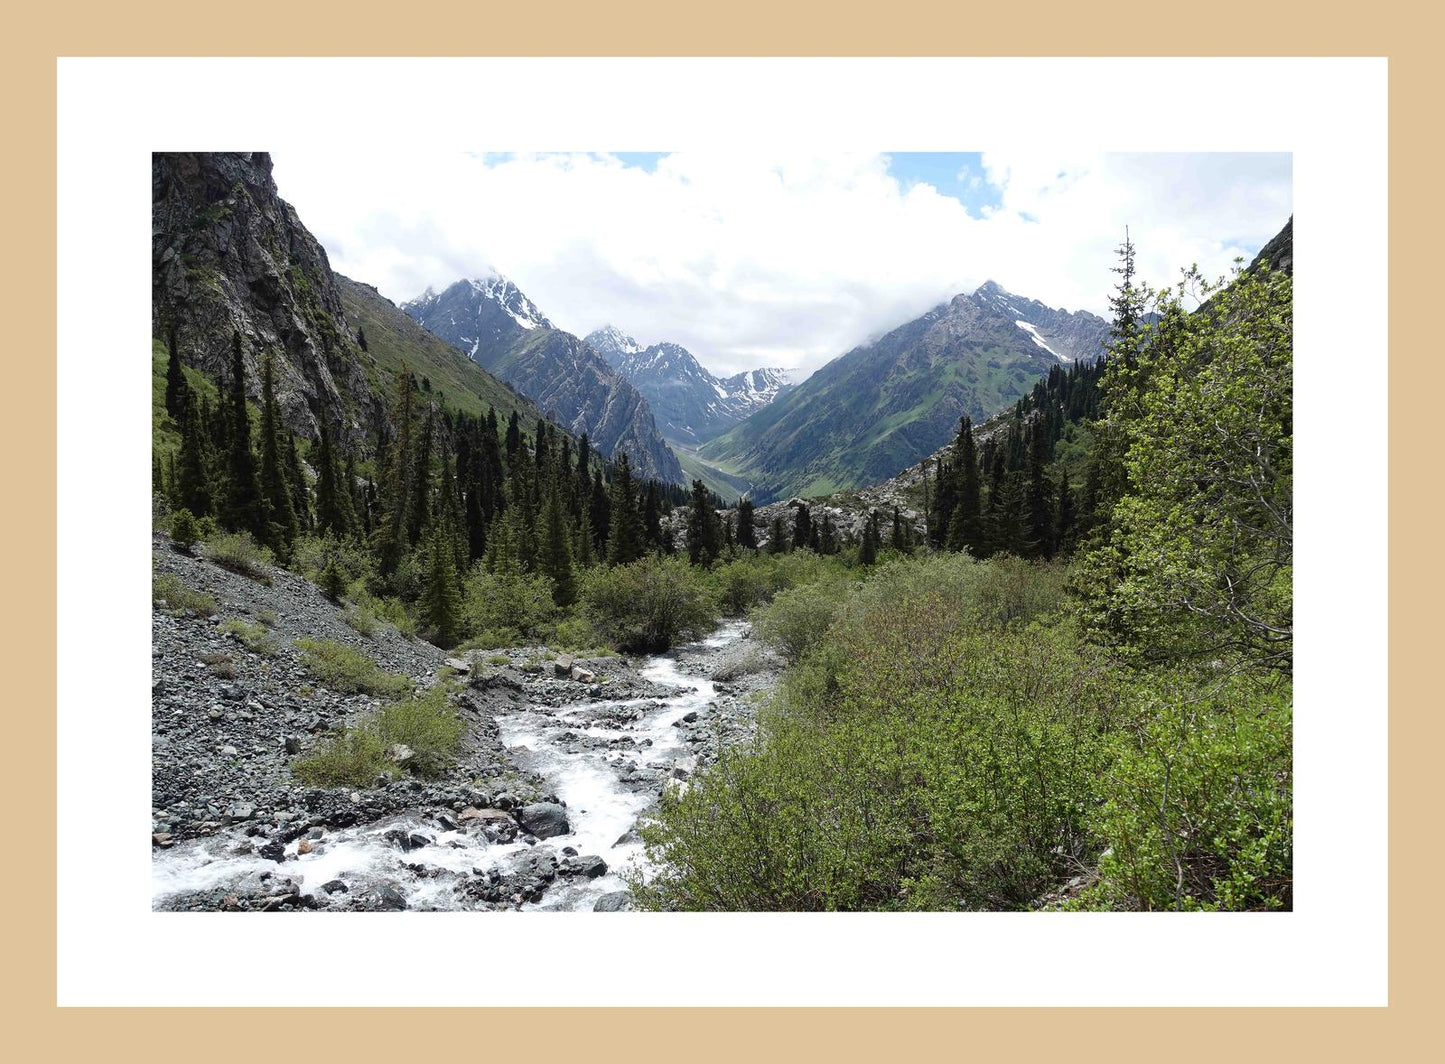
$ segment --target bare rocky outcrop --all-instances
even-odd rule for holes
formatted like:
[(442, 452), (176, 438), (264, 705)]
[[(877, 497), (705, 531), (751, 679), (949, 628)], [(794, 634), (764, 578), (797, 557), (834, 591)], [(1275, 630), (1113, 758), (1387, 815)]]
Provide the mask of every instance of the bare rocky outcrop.
[(261, 360), (273, 355), (277, 397), (286, 423), (294, 433), (315, 438), (318, 416), (325, 416), (341, 436), (355, 438), (380, 427), (384, 406), (367, 379), (358, 345), (345, 327), (343, 306), (325, 251), (277, 192), (268, 152), (152, 154), (153, 207), (152, 327), (154, 336), (167, 340), (173, 328), (185, 363), (220, 381), (229, 377), (233, 332), (241, 333), (249, 394), (259, 394)]

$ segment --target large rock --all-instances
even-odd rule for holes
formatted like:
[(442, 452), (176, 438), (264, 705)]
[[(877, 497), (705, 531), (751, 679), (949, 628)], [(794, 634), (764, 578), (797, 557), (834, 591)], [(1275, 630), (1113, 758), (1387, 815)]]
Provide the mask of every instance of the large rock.
[(593, 912), (605, 912), (628, 911), (634, 908), (630, 892), (626, 891), (619, 891), (606, 894), (597, 899), (593, 907)]
[(523, 828), (539, 838), (547, 838), (567, 834), (572, 830), (565, 810), (561, 805), (548, 802), (539, 802), (522, 807), (517, 813), (517, 819)]

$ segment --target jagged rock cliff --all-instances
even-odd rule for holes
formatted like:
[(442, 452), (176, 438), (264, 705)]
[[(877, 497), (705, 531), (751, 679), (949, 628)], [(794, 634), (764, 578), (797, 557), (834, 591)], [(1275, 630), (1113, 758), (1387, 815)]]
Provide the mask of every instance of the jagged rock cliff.
[(299, 435), (316, 436), (317, 417), (323, 415), (353, 439), (379, 427), (385, 406), (366, 376), (367, 361), (345, 326), (343, 304), (324, 250), (277, 192), (269, 153), (154, 153), (152, 164), (153, 200), (153, 333), (163, 339), (173, 327), (185, 362), (220, 380), (228, 376), (233, 331), (241, 332), (249, 392), (258, 393), (260, 364), (268, 351), (273, 355), (278, 399), (288, 426)]

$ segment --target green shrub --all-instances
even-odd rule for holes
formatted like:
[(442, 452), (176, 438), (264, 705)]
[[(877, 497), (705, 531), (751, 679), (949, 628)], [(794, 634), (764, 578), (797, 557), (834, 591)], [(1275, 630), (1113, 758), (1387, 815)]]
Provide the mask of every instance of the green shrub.
[(201, 539), (201, 531), (197, 521), (189, 509), (181, 508), (170, 515), (169, 526), (170, 536), (175, 547), (184, 552), (190, 553), (195, 543)]
[[(427, 778), (441, 775), (454, 763), (465, 727), (450, 705), (448, 689), (439, 684), (420, 695), (388, 705), (364, 723), (333, 736), (293, 763), (292, 772), (304, 783), (313, 786), (369, 787), (375, 785), (380, 777), (395, 777), (405, 770)], [(412, 755), (399, 765), (390, 759), (390, 750), (398, 743), (410, 747)]]
[(1290, 683), (1259, 684), (1237, 677), (1206, 690), (1177, 676), (1152, 682), (1135, 721), (1113, 738), (1109, 771), (1100, 779), (1099, 804), (1089, 820), (1108, 850), (1100, 865), (1100, 881), (1082, 898), (1081, 906), (1136, 909), (1288, 909), (1292, 907), (1292, 693)]
[(842, 606), (845, 588), (839, 581), (825, 581), (780, 592), (769, 605), (756, 610), (753, 615), (754, 628), (759, 638), (779, 651), (788, 662), (795, 662), (801, 659), (826, 636)]
[[(542, 574), (526, 574), (514, 568), (500, 569), (494, 574), (478, 563), (465, 580), (462, 625), (467, 645), (495, 646), (508, 645), (544, 637), (549, 631), (557, 613), (551, 580)], [(476, 642), (484, 634), (494, 641)], [(514, 633), (509, 639), (502, 633)]]
[(188, 588), (175, 574), (164, 573), (153, 576), (153, 603), (162, 604), (166, 612), (173, 614), (190, 614), (202, 616), (214, 616), (218, 610), (218, 604), (211, 595)]
[(232, 618), (225, 621), (221, 627), (222, 633), (236, 638), (249, 651), (265, 656), (272, 656), (277, 653), (278, 647), (263, 625), (249, 623), (239, 619)]
[(349, 694), (365, 693), (374, 695), (395, 697), (409, 690), (412, 682), (404, 675), (387, 672), (379, 668), (375, 661), (362, 652), (332, 640), (303, 637), (294, 641), (303, 666), (325, 686), (340, 693)]
[(710, 678), (715, 681), (729, 682), (765, 671), (770, 666), (767, 658), (756, 646), (748, 645), (743, 650), (726, 655), (713, 670)]
[(342, 620), (351, 628), (366, 637), (373, 637), (377, 629), (377, 620), (370, 610), (353, 605), (343, 613)]
[(602, 641), (601, 637), (586, 616), (572, 616), (561, 621), (557, 624), (553, 641), (558, 648), (569, 651), (591, 651), (599, 648)]
[(682, 796), (668, 796), (642, 835), (660, 871), (651, 884), (633, 884), (643, 907), (688, 910), (950, 909), (1024, 909), (1061, 884), (1100, 849), (1084, 823), (1126, 686), (1096, 651), (1082, 647), (1072, 625), (998, 628), (981, 621), (971, 600), (943, 596), (931, 582), (908, 573), (908, 592), (876, 593), (869, 604), (856, 591), (825, 642), (816, 643), (759, 714), (759, 737), (750, 745), (731, 749)]
[(207, 556), (218, 565), (267, 585), (272, 583), (271, 570), (274, 560), (270, 551), (263, 546), (258, 545), (249, 533), (225, 533), (213, 537), (206, 545)]
[(328, 535), (304, 535), (297, 538), (292, 549), (291, 567), (297, 573), (318, 586), (326, 586), (323, 576), (328, 566), (334, 564), (340, 573), (341, 590), (337, 597), (358, 581), (366, 582), (374, 575), (375, 567), (369, 553), (360, 542)]
[(682, 558), (653, 555), (628, 565), (590, 571), (584, 578), (582, 594), (586, 613), (598, 633), (618, 649), (637, 652), (663, 651), (684, 640), (702, 635), (716, 622), (716, 609), (705, 575)]
[(258, 622), (269, 628), (274, 628), (278, 622), (277, 614), (272, 610), (268, 609), (264, 609), (258, 612), (257, 617)]
[(385, 760), (386, 743), (371, 729), (353, 728), (324, 741), (311, 751), (292, 763), (292, 772), (306, 785), (320, 787), (369, 787), (376, 783), (379, 776), (396, 774), (396, 768)]
[(377, 733), (387, 747), (398, 742), (412, 748), (413, 757), (407, 761), (405, 767), (416, 774), (429, 777), (440, 776), (454, 761), (466, 728), (450, 704), (448, 690), (439, 683), (415, 698), (396, 702), (383, 708), (377, 716), (375, 724)]

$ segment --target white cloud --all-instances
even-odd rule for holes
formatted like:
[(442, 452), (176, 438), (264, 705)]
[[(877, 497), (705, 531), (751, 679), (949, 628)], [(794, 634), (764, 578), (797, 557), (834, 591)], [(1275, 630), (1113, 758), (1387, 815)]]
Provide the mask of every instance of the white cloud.
[(492, 267), (512, 278), (560, 327), (581, 334), (610, 321), (645, 342), (680, 342), (720, 374), (767, 363), (807, 371), (990, 277), (1018, 293), (1071, 309), (1105, 310), (1114, 248), (1129, 224), (1143, 277), (1158, 283), (1193, 261), (1210, 273), (1223, 273), (1236, 255), (1251, 256), (1291, 213), (1291, 160), (1280, 155), (984, 155), (987, 180), (1002, 190), (1002, 204), (979, 220), (928, 184), (902, 183), (889, 175), (887, 156), (770, 157), (690, 153), (665, 156), (651, 173), (600, 155), (486, 156), (405, 152), (352, 156), (287, 152), (275, 160), (278, 185), (343, 273), (374, 285), (397, 302)]

